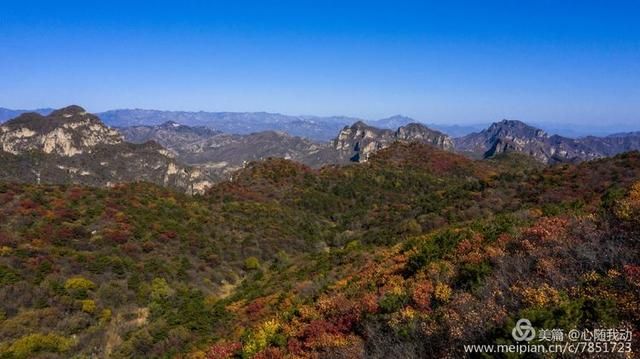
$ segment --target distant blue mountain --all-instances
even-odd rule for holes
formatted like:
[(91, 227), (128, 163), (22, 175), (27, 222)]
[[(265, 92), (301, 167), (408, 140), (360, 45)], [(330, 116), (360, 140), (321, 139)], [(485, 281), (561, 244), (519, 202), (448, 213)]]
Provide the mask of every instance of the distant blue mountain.
[[(358, 121), (363, 121), (374, 127), (393, 130), (411, 123), (424, 123), (410, 117), (399, 115), (377, 120), (363, 120), (358, 118), (342, 116), (295, 116), (263, 112), (208, 112), (168, 111), (137, 109), (117, 109), (96, 114), (108, 125), (116, 127), (125, 127), (145, 125), (150, 126), (159, 125), (168, 121), (174, 121), (181, 124), (191, 126), (203, 126), (229, 134), (248, 134), (271, 130), (285, 132), (293, 136), (299, 136), (318, 141), (327, 141), (333, 139), (342, 128)], [(487, 125), (454, 125), (428, 124), (428, 126), (443, 132), (453, 137), (463, 136), (483, 129)]]
[(401, 115), (396, 115), (387, 118), (371, 121), (364, 121), (368, 124), (375, 127), (389, 129), (396, 129), (400, 127), (405, 126), (411, 123), (420, 123), (425, 125), (430, 128), (440, 131), (452, 137), (460, 137), (475, 132), (480, 131), (488, 126), (489, 124), (456, 125), (454, 125), (428, 123), (405, 116)]
[(489, 124), (481, 124), (459, 125), (433, 124), (427, 124), (428, 127), (435, 129), (444, 133), (454, 138), (458, 137), (462, 137), (472, 133), (480, 131), (485, 128), (489, 126)]
[(136, 109), (121, 109), (98, 113), (99, 117), (110, 126), (119, 127), (126, 127), (144, 125), (158, 125), (170, 121), (190, 126), (204, 126), (212, 129), (231, 134), (249, 134), (269, 130), (285, 132), (291, 135), (303, 137), (321, 141), (331, 140), (345, 126), (357, 121), (359, 119), (341, 116), (322, 117), (312, 116), (292, 116), (275, 113), (259, 112), (207, 112), (167, 111)]
[[(279, 131), (317, 141), (331, 141), (341, 129), (358, 121), (363, 121), (369, 125), (378, 128), (395, 130), (400, 127), (413, 123), (421, 123), (431, 128), (442, 132), (454, 138), (462, 137), (480, 131), (489, 126), (488, 122), (464, 125), (431, 123), (401, 115), (397, 115), (377, 120), (364, 120), (359, 118), (343, 116), (296, 116), (264, 112), (215, 112), (193, 111), (170, 111), (139, 109), (115, 109), (96, 114), (111, 127), (154, 126), (171, 121), (190, 126), (200, 126), (230, 134), (250, 134), (265, 131)], [(566, 137), (577, 138), (588, 136), (605, 136), (615, 132), (631, 132), (639, 129), (626, 126), (569, 125), (545, 123), (536, 125), (549, 133), (555, 133)], [(33, 110), (17, 110), (0, 107), (0, 123), (16, 117), (25, 112), (36, 112), (46, 115), (53, 111), (49, 108), (44, 108)]]
[(19, 110), (4, 108), (0, 107), (0, 124), (8, 120), (15, 118), (24, 113), (31, 112), (36, 112), (42, 115), (47, 115), (51, 113), (54, 109), (50, 108), (44, 108), (32, 110)]

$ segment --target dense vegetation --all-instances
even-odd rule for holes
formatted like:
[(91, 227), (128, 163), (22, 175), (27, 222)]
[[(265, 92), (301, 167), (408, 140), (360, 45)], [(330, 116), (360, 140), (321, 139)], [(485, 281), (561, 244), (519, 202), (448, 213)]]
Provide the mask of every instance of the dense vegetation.
[(54, 357), (191, 357), (195, 358), (313, 356), (352, 358), (362, 356), (423, 357), (461, 356), (462, 343), (495, 343), (508, 340), (512, 322), (525, 315), (537, 324), (564, 326), (630, 325), (636, 332), (640, 324), (640, 267), (638, 239), (640, 232), (640, 153), (630, 153), (577, 165), (542, 167), (524, 156), (508, 155), (485, 161), (474, 161), (422, 145), (397, 144), (382, 151), (365, 164), (316, 170), (279, 158), (251, 164), (230, 181), (215, 186), (206, 195), (190, 197), (143, 182), (102, 189), (74, 186), (0, 184), (0, 358)]

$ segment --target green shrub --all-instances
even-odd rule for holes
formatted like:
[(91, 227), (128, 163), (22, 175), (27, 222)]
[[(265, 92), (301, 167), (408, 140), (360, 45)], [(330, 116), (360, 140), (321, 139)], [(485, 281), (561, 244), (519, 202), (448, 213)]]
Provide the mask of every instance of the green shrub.
[(82, 311), (83, 311), (90, 314), (94, 313), (96, 309), (96, 302), (90, 299), (86, 299), (80, 301)]
[(15, 271), (11, 268), (3, 265), (0, 265), (0, 286), (2, 286), (17, 283), (20, 279), (20, 275)]
[(245, 259), (244, 264), (244, 268), (247, 270), (255, 270), (259, 269), (260, 265), (258, 258), (254, 257), (249, 257)]
[(459, 242), (471, 236), (471, 232), (465, 231), (448, 229), (437, 233), (428, 238), (421, 237), (414, 245), (417, 247), (417, 252), (410, 257), (406, 265), (405, 270), (405, 275), (412, 275), (429, 263), (442, 258), (453, 251)]
[(67, 279), (64, 286), (66, 290), (69, 294), (75, 298), (79, 299), (83, 299), (87, 297), (89, 291), (95, 289), (97, 285), (90, 280), (80, 276)]
[(484, 279), (487, 276), (491, 273), (492, 269), (491, 265), (486, 261), (476, 264), (467, 263), (462, 266), (459, 273), (456, 281), (456, 285), (461, 288), (468, 289), (472, 289), (477, 287)]
[(153, 301), (161, 301), (168, 298), (172, 293), (172, 291), (167, 282), (164, 278), (153, 278), (151, 285), (151, 292), (150, 296)]
[(46, 334), (35, 333), (24, 336), (14, 342), (1, 353), (3, 357), (7, 355), (13, 358), (30, 358), (40, 353), (63, 353), (68, 351), (73, 346), (74, 342), (72, 339), (66, 338), (52, 333)]
[(392, 313), (397, 311), (401, 309), (408, 301), (408, 297), (403, 293), (401, 294), (388, 294), (383, 297), (379, 300), (379, 305), (381, 310), (386, 313)]
[(275, 319), (263, 323), (252, 333), (246, 338), (243, 348), (243, 358), (250, 358), (271, 344), (277, 344), (281, 339), (276, 335), (280, 329), (280, 324)]

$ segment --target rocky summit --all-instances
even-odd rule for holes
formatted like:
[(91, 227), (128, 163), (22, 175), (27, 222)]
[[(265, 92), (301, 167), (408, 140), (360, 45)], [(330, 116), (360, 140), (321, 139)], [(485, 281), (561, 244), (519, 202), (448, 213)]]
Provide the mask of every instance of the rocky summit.
[(0, 180), (22, 182), (68, 184), (73, 183), (97, 186), (110, 186), (124, 182), (145, 181), (179, 189), (191, 193), (201, 192), (212, 183), (199, 169), (191, 168), (178, 162), (171, 152), (154, 142), (135, 144), (125, 142), (119, 132), (104, 125), (99, 118), (86, 112), (81, 106), (70, 106), (54, 111), (46, 116), (35, 113), (26, 113), (3, 124), (0, 128), (0, 161), (4, 170), (0, 174)]
[(455, 146), (457, 151), (480, 157), (488, 158), (506, 152), (518, 152), (527, 154), (544, 163), (577, 162), (603, 157), (605, 156), (584, 143), (577, 140), (556, 135), (550, 136), (543, 130), (530, 126), (522, 122), (513, 120), (505, 120), (494, 123), (483, 131), (455, 139)]
[(453, 150), (454, 146), (452, 139), (448, 136), (444, 134), (417, 123), (413, 123), (400, 127), (395, 131), (373, 127), (368, 125), (362, 121), (358, 121), (352, 125), (344, 128), (333, 142), (333, 148), (338, 152), (337, 155), (338, 160), (343, 162), (347, 160), (357, 162), (366, 162), (371, 155), (377, 151), (386, 147), (395, 142), (417, 142), (427, 144), (442, 149), (449, 150)]
[(460, 153), (472, 158), (491, 158), (504, 153), (523, 153), (544, 164), (578, 162), (611, 156), (624, 152), (640, 149), (640, 133), (624, 133), (603, 137), (592, 136), (575, 139), (553, 135), (519, 121), (505, 120), (493, 124), (485, 130), (454, 139), (445, 134), (418, 123), (409, 123), (410, 118), (397, 116), (385, 120), (381, 125), (403, 124), (395, 130), (373, 126), (359, 120), (339, 131), (332, 141), (317, 141), (272, 130), (241, 134), (226, 133), (203, 126), (190, 126), (172, 120), (156, 125), (142, 125), (114, 128), (105, 125), (98, 116), (89, 113), (79, 106), (69, 106), (44, 115), (34, 112), (24, 113), (0, 126), (0, 158), (6, 170), (0, 175), (0, 179), (24, 182), (47, 183), (75, 183), (96, 186), (109, 186), (123, 182), (146, 181), (192, 193), (201, 193), (213, 183), (233, 178), (234, 173), (253, 161), (259, 161), (274, 157), (296, 161), (313, 168), (325, 166), (367, 162), (373, 154), (397, 142), (425, 144), (441, 150)]
[(123, 142), (122, 137), (118, 132), (103, 125), (97, 117), (86, 112), (81, 106), (70, 106), (56, 111), (47, 116), (43, 116), (37, 113), (27, 113), (7, 122), (0, 127), (0, 141), (3, 151), (17, 155), (35, 151), (67, 157), (90, 152), (98, 145), (113, 145)]

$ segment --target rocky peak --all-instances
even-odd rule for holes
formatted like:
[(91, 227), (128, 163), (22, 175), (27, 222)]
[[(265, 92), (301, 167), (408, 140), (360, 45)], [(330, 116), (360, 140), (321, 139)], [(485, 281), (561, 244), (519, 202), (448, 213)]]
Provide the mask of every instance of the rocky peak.
[(460, 138), (456, 138), (455, 144), (458, 151), (471, 153), (486, 158), (506, 152), (518, 152), (527, 154), (544, 163), (569, 162), (588, 160), (601, 157), (599, 153), (577, 140), (556, 135), (552, 136), (547, 135), (545, 131), (528, 125), (519, 121), (503, 120), (493, 124), (488, 128), (480, 132), (471, 134)]
[(367, 158), (369, 152), (382, 148), (382, 144), (393, 140), (393, 132), (389, 130), (385, 130), (373, 127), (368, 125), (362, 121), (358, 121), (350, 126), (345, 126), (340, 132), (334, 142), (334, 148), (339, 151), (347, 152), (356, 151), (350, 158), (355, 161), (362, 161), (364, 154)]
[(439, 148), (446, 150), (453, 150), (454, 146), (452, 139), (448, 136), (438, 131), (433, 130), (419, 123), (410, 123), (405, 126), (399, 127), (395, 134), (396, 139), (408, 142), (414, 142), (427, 143)]
[(87, 114), (86, 110), (80, 106), (76, 105), (72, 105), (56, 110), (52, 111), (49, 116), (54, 117), (61, 117), (68, 118), (76, 116), (81, 116)]
[(513, 138), (543, 138), (548, 136), (543, 130), (530, 126), (523, 122), (515, 120), (508, 120), (504, 119), (504, 120), (492, 124), (486, 131), (493, 136), (503, 136)]
[(370, 128), (372, 127), (368, 125), (363, 121), (359, 120), (351, 125), (352, 126), (345, 126), (345, 128), (349, 127), (352, 129), (363, 129)]
[(449, 150), (453, 149), (453, 142), (448, 136), (436, 131), (430, 129), (423, 125), (417, 123), (413, 123), (400, 127), (395, 131), (373, 127), (361, 121), (359, 121), (350, 126), (346, 126), (334, 141), (334, 148), (342, 153), (341, 157), (357, 162), (363, 162), (367, 161), (371, 154), (379, 150), (387, 147), (394, 142), (398, 141), (407, 142), (417, 142), (431, 145), (443, 149)]
[(416, 120), (406, 116), (400, 115), (395, 115), (390, 117), (370, 122), (374, 127), (389, 129), (396, 129), (402, 126), (405, 126), (411, 123), (416, 123)]
[(399, 115), (396, 115), (386, 118), (386, 120), (403, 121), (411, 121), (413, 120), (409, 117), (398, 114)]
[(159, 128), (168, 129), (172, 129), (182, 127), (183, 125), (174, 121), (167, 121), (158, 126)]
[(21, 182), (46, 183), (78, 183), (96, 186), (110, 186), (116, 183), (139, 181), (146, 181), (183, 190), (188, 193), (202, 193), (211, 183), (210, 178), (198, 168), (183, 165), (175, 159), (172, 153), (156, 142), (150, 141), (140, 144), (124, 142), (119, 132), (104, 125), (98, 117), (88, 113), (81, 106), (70, 106), (54, 111), (46, 117), (35, 113), (26, 113), (0, 126), (0, 168), (9, 169), (0, 174), (0, 180), (17, 180)]
[(359, 138), (370, 138), (382, 136), (387, 136), (392, 134), (392, 132), (388, 130), (375, 127), (369, 125), (362, 121), (357, 121), (350, 126), (346, 126), (339, 132), (338, 138), (352, 139)]
[(96, 116), (87, 113), (82, 107), (73, 105), (54, 111), (46, 117), (35, 113), (27, 113), (7, 122), (0, 127), (0, 141), (3, 151), (15, 154), (20, 154), (30, 151), (41, 151), (48, 154), (56, 154), (62, 156), (72, 156), (86, 152), (91, 152), (94, 147), (101, 144), (114, 144), (122, 142), (122, 137), (118, 132), (105, 126)]

